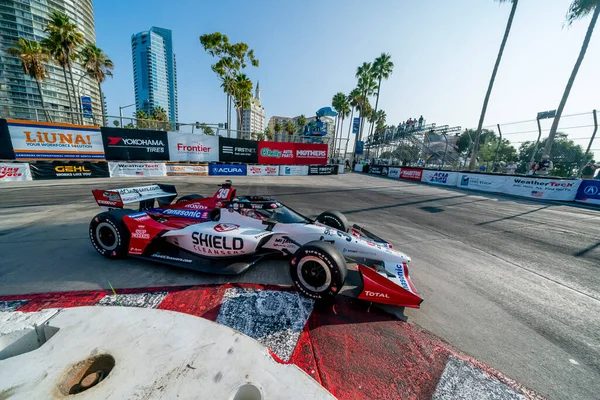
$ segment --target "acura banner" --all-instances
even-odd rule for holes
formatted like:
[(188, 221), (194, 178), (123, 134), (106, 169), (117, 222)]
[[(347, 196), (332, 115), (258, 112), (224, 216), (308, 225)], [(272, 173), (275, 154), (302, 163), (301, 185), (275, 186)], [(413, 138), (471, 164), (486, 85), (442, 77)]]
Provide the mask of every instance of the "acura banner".
[(185, 161), (198, 162), (219, 161), (219, 137), (201, 134), (194, 134), (174, 132), (168, 132), (169, 154), (170, 161)]
[(38, 162), (30, 164), (31, 172), (34, 180), (59, 179), (88, 178), (107, 178), (110, 176), (107, 162), (101, 162), (95, 163), (91, 162), (65, 161), (56, 161), (54, 162)]
[(236, 139), (220, 137), (219, 140), (219, 161), (230, 162), (240, 162), (250, 164), (254, 164), (258, 163), (258, 142), (256, 141), (240, 139)]
[(169, 160), (169, 149), (167, 132), (161, 131), (143, 130), (120, 128), (109, 128), (101, 127), (103, 144), (107, 160)]

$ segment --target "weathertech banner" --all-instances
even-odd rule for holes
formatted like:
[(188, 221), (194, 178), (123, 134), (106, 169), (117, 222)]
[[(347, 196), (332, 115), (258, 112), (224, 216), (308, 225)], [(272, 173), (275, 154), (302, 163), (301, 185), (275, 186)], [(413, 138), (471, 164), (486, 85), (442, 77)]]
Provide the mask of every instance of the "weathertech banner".
[(166, 176), (166, 163), (129, 163), (109, 162), (110, 177), (133, 177), (156, 176)]
[(173, 132), (168, 132), (169, 154), (170, 161), (185, 161), (198, 162), (219, 161), (219, 137), (215, 136), (200, 134), (193, 134)]
[(248, 165), (247, 168), (247, 175), (250, 176), (259, 176), (278, 175), (278, 166), (268, 165)]
[(257, 141), (219, 137), (219, 161), (226, 162), (240, 162), (250, 164), (254, 164), (258, 163), (258, 143)]
[(52, 162), (38, 162), (30, 164), (33, 180), (59, 179), (88, 178), (106, 178), (110, 177), (108, 165), (106, 162), (99, 162), (95, 163), (91, 162), (86, 162), (70, 161), (66, 162), (58, 161)]
[(403, 179), (408, 180), (421, 181), (422, 174), (423, 170), (422, 169), (412, 168), (401, 168), (400, 174), (400, 178)]
[(327, 164), (328, 148), (328, 144), (295, 143), (295, 164), (302, 165), (308, 165), (312, 164), (323, 165)]
[(308, 175), (337, 175), (338, 173), (338, 166), (336, 165), (320, 165), (316, 166), (309, 166), (308, 171)]
[(510, 176), (506, 178), (503, 189), (503, 192), (508, 194), (539, 199), (553, 200), (572, 201), (574, 200), (582, 180), (572, 180), (554, 179), (531, 177), (520, 177)]
[(258, 141), (258, 148), (259, 152), (258, 157), (258, 162), (261, 164), (295, 164), (295, 158), (294, 154), (295, 148), (295, 144), (291, 142), (280, 142)]
[(433, 184), (451, 186), (456, 186), (458, 179), (458, 172), (431, 171), (433, 170), (423, 170), (422, 175), (421, 181), (426, 183)]
[(7, 119), (8, 128), (16, 160), (31, 159), (96, 159), (103, 160), (105, 156), (100, 127), (96, 126), (73, 125), (68, 124), (15, 120)]
[(303, 176), (308, 175), (308, 171), (309, 167), (305, 165), (282, 165), (280, 166), (279, 167), (279, 175), (282, 176)]
[(30, 171), (29, 164), (23, 163), (0, 163), (0, 182), (13, 181), (28, 181), (32, 180), (32, 176)]
[(169, 161), (169, 149), (167, 132), (162, 131), (144, 130), (120, 128), (113, 128), (101, 127), (102, 139), (107, 160), (160, 160)]
[(191, 176), (195, 175), (196, 176), (208, 176), (209, 172), (209, 168), (208, 165), (200, 165), (178, 164), (167, 164), (166, 167), (167, 176), (189, 175)]

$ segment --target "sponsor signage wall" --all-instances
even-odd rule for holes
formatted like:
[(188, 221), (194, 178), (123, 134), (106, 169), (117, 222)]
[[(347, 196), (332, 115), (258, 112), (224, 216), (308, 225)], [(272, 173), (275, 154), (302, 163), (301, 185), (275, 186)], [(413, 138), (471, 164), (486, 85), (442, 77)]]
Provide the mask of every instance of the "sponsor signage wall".
[(244, 164), (209, 164), (209, 175), (226, 175), (243, 176), (247, 175), (247, 166)]
[(43, 122), (15, 120), (7, 119), (7, 124), (16, 160), (29, 159), (94, 159), (101, 160), (105, 159), (105, 155), (100, 127)]
[(422, 169), (412, 168), (401, 168), (400, 174), (400, 178), (402, 179), (409, 180), (420, 181), (422, 177), (422, 173), (423, 171)]
[(393, 178), (398, 178), (400, 177), (401, 169), (397, 167), (390, 167), (388, 171), (388, 175), (386, 176)]
[(166, 163), (136, 163), (114, 162), (108, 162), (110, 177), (134, 177), (157, 176), (166, 176)]
[(95, 163), (91, 162), (65, 161), (56, 161), (52, 162), (38, 162), (30, 164), (30, 167), (32, 175), (35, 180), (54, 179), (94, 178), (106, 178), (110, 177), (108, 165), (106, 162), (99, 162)]
[(600, 180), (584, 180), (580, 183), (575, 199), (576, 201), (581, 202), (600, 205)]
[(526, 197), (554, 200), (572, 201), (575, 199), (581, 180), (546, 179), (542, 179), (534, 177), (523, 177), (507, 176), (503, 188), (504, 193)]
[(208, 165), (200, 165), (178, 164), (166, 164), (166, 172), (167, 176), (187, 175), (206, 176), (209, 174), (209, 169)]
[(504, 188), (507, 176), (502, 176), (479, 174), (469, 174), (459, 173), (458, 176), (457, 187), (467, 188), (470, 189), (491, 192), (502, 192)]
[(458, 173), (456, 172), (435, 171), (427, 170), (423, 170), (422, 175), (421, 181), (426, 183), (440, 185), (453, 186), (457, 186), (458, 177)]
[(328, 148), (328, 144), (298, 143), (295, 143), (295, 163), (300, 165), (309, 164), (323, 165), (327, 164)]
[(279, 170), (278, 166), (268, 165), (248, 165), (247, 168), (247, 175), (250, 176), (257, 176), (278, 175)]
[(12, 160), (15, 158), (7, 123), (6, 119), (0, 119), (0, 160)]
[[(379, 166), (373, 165), (369, 167), (369, 169), (368, 173), (371, 174), (378, 175), (382, 175), (382, 171), (383, 167), (381, 166)], [(387, 169), (386, 171), (386, 176), (387, 174)]]
[(329, 175), (336, 174), (338, 173), (337, 169), (337, 165), (319, 165), (317, 166), (309, 166), (308, 169), (308, 175)]
[(295, 157), (294, 155), (295, 147), (294, 143), (288, 142), (280, 142), (258, 141), (258, 162), (261, 164), (295, 164)]
[(120, 128), (109, 128), (101, 127), (103, 144), (107, 160), (169, 160), (169, 149), (167, 132), (161, 131), (143, 130)]
[(0, 182), (13, 181), (28, 181), (32, 180), (31, 170), (30, 172), (29, 164), (23, 163), (0, 163)]
[(169, 158), (172, 161), (185, 161), (198, 162), (219, 161), (219, 137), (207, 135), (175, 132), (168, 132)]
[(282, 165), (280, 166), (279, 167), (279, 175), (284, 176), (303, 176), (308, 175), (308, 173), (309, 167), (305, 165)]
[(258, 142), (249, 140), (219, 137), (219, 161), (228, 162), (241, 162), (249, 164), (253, 164), (258, 163)]

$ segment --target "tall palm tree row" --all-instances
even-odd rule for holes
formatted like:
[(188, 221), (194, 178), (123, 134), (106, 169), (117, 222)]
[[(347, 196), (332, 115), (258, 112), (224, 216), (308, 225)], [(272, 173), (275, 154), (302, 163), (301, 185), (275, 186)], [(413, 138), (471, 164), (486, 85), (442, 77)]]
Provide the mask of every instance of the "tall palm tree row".
[(474, 169), (479, 148), (480, 137), (486, 112), (496, 76), (508, 38), (512, 25), (518, 3), (518, 0), (495, 0), (502, 3), (511, 1), (512, 5), (511, 11), (508, 19), (504, 34), (492, 73), (486, 94), (484, 100), (482, 109), (474, 142), (472, 154), (469, 166), (470, 169)]
[(341, 126), (339, 122), (342, 118), (341, 113), (345, 106), (348, 102), (346, 95), (342, 92), (338, 92), (333, 96), (332, 101), (332, 107), (336, 110), (338, 114), (336, 117), (337, 121), (336, 122), (334, 134), (333, 139), (333, 144), (332, 157), (335, 153), (336, 149), (336, 141), (337, 137), (341, 134)]
[(600, 13), (600, 0), (574, 0), (570, 6), (566, 18), (567, 25), (571, 25), (575, 21), (584, 17), (591, 13), (593, 14), (585, 36), (580, 52), (566, 86), (562, 97), (558, 107), (542, 155), (542, 159), (548, 159), (562, 114), (579, 69), (583, 61), (597, 21)]
[(296, 123), (300, 134), (303, 134), (305, 125), (306, 125), (307, 121), (307, 120), (304, 114), (302, 114), (297, 118)]
[[(376, 100), (374, 112), (377, 113), (378, 109), (378, 105), (381, 88), (382, 79), (388, 79), (392, 73), (394, 65), (391, 59), (391, 55), (387, 53), (381, 53), (381, 55), (374, 60), (373, 65), (373, 73), (374, 77), (378, 82), (377, 87)], [(370, 136), (373, 134), (373, 125), (371, 125)]]
[[(86, 72), (88, 74), (97, 82), (101, 103), (101, 110), (104, 110), (104, 99), (101, 85), (105, 80), (107, 76), (112, 76), (112, 69), (114, 68), (114, 64), (101, 49), (93, 44), (87, 44), (81, 51), (79, 55), (82, 62), (82, 65)], [(106, 116), (103, 115), (103, 125), (106, 125)]]
[(253, 85), (251, 81), (246, 74), (240, 73), (236, 75), (236, 76), (232, 86), (233, 93), (232, 96), (236, 109), (237, 116), (238, 120), (237, 121), (238, 130), (237, 137), (241, 137), (241, 133), (243, 121), (243, 110), (249, 106), (252, 95), (252, 91)]
[(41, 82), (45, 80), (49, 75), (49, 74), (44, 64), (49, 62), (49, 56), (40, 45), (39, 42), (23, 38), (19, 38), (18, 42), (16, 46), (8, 49), (9, 53), (20, 58), (22, 68), (24, 73), (35, 80), (40, 97), (43, 110), (46, 116), (47, 121), (52, 121), (45, 104), (43, 93), (41, 87)]

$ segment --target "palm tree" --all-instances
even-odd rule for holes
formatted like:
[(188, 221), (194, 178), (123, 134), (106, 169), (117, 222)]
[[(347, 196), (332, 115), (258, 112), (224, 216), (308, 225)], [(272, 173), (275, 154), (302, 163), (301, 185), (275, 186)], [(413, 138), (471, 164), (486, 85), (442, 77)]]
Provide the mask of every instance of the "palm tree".
[(288, 134), (290, 139), (296, 130), (296, 127), (294, 123), (290, 121), (288, 121), (285, 125), (285, 130)]
[(275, 133), (276, 133), (279, 138), (279, 133), (281, 132), (283, 128), (281, 124), (282, 123), (277, 122), (274, 126)]
[(168, 122), (168, 116), (166, 111), (163, 107), (159, 106), (155, 106), (151, 111), (149, 119), (157, 121), (155, 125), (155, 128), (160, 129), (166, 129), (168, 125), (167, 120)]
[[(353, 115), (356, 108), (357, 110), (359, 105), (358, 100), (360, 97), (360, 92), (358, 88), (354, 88), (349, 94), (347, 98), (349, 105), (351, 109), (351, 120), (348, 129), (348, 140), (345, 147), (345, 154), (347, 153), (348, 143), (349, 145), (351, 134), (351, 130), (353, 126), (354, 119)], [(355, 146), (356, 144), (356, 138), (355, 140)], [(358, 134), (355, 135), (358, 136)]]
[(42, 47), (39, 42), (22, 38), (20, 38), (13, 48), (9, 48), (8, 51), (11, 54), (19, 57), (21, 62), (23, 73), (35, 80), (41, 100), (42, 107), (44, 111), (47, 121), (52, 121), (45, 105), (44, 98), (41, 87), (41, 82), (45, 80), (49, 75), (49, 74), (44, 63), (48, 63), (50, 60), (48, 54)]
[[(391, 59), (390, 54), (385, 53), (381, 53), (381, 55), (374, 60), (373, 67), (373, 72), (374, 76), (378, 81), (376, 97), (375, 112), (377, 112), (378, 108), (378, 104), (382, 79), (386, 79), (387, 80), (392, 73), (394, 65)], [(374, 133), (373, 132), (373, 126), (372, 124), (370, 134)]]
[(348, 104), (348, 100), (346, 95), (342, 92), (338, 92), (333, 96), (332, 101), (332, 107), (338, 112), (337, 119), (338, 123), (336, 124), (336, 128), (333, 139), (334, 149), (332, 155), (332, 157), (335, 153), (335, 149), (336, 139), (339, 133), (341, 136), (341, 126), (339, 122), (341, 118), (341, 112)]
[(502, 57), (503, 53), (512, 25), (513, 20), (518, 4), (518, 0), (495, 0), (501, 3), (506, 2), (512, 2), (512, 6), (503, 38), (492, 73), (486, 94), (485, 96), (483, 105), (474, 142), (473, 150), (469, 166), (469, 169), (473, 169), (475, 166), (481, 133), (484, 120), (495, 79)]
[(48, 33), (48, 37), (42, 41), (42, 45), (46, 48), (57, 63), (62, 67), (71, 111), (73, 111), (73, 105), (69, 88), (66, 71), (68, 69), (70, 77), (71, 88), (73, 92), (73, 96), (75, 99), (75, 86), (73, 81), (72, 68), (72, 63), (78, 56), (76, 52), (77, 48), (84, 43), (84, 37), (82, 33), (78, 31), (77, 26), (71, 22), (68, 16), (58, 11), (54, 11), (50, 14), (48, 24), (44, 31)]
[(205, 135), (214, 136), (215, 134), (213, 129), (207, 125), (205, 124), (201, 124), (200, 127)]
[(303, 130), (307, 122), (306, 118), (304, 114), (302, 114), (297, 118), (296, 122), (298, 129), (299, 127), (299, 131), (302, 135), (303, 131)]
[(148, 115), (142, 110), (137, 110), (135, 114), (137, 128), (140, 129), (146, 128), (149, 126)]
[(360, 128), (360, 139), (362, 139), (362, 133), (364, 126), (364, 120), (368, 115), (366, 108), (366, 102), (368, 101), (368, 97), (374, 94), (377, 88), (377, 84), (376, 84), (371, 63), (365, 62), (357, 68), (356, 77), (358, 80), (357, 86), (360, 91), (362, 97), (359, 103), (361, 121)]
[(566, 18), (568, 25), (571, 25), (573, 22), (586, 16), (593, 11), (592, 18), (588, 27), (580, 52), (568, 81), (554, 118), (544, 150), (542, 154), (542, 159), (548, 159), (558, 127), (560, 119), (568, 98), (578, 72), (584, 58), (596, 23), (600, 12), (600, 0), (574, 0), (570, 6)]
[(113, 124), (115, 127), (119, 127), (120, 125), (119, 120), (115, 120), (117, 119), (113, 120)]
[(243, 109), (249, 107), (251, 96), (252, 98), (252, 83), (246, 74), (241, 73), (236, 75), (234, 84), (233, 89), (234, 94), (233, 96), (237, 114), (238, 120), (237, 131), (238, 129), (238, 139), (242, 129), (243, 119)]
[[(97, 83), (101, 101), (101, 105), (102, 115), (104, 112), (104, 99), (101, 85), (105, 80), (107, 75), (112, 77), (112, 69), (115, 67), (113, 63), (101, 49), (92, 44), (88, 44), (81, 50), (80, 55), (83, 67), (86, 71)], [(103, 115), (103, 122), (106, 126), (106, 116)]]
[(267, 126), (264, 131), (263, 139), (260, 139), (260, 135), (258, 140), (264, 140), (264, 138), (265, 138), (272, 141), (273, 139), (273, 134)]

